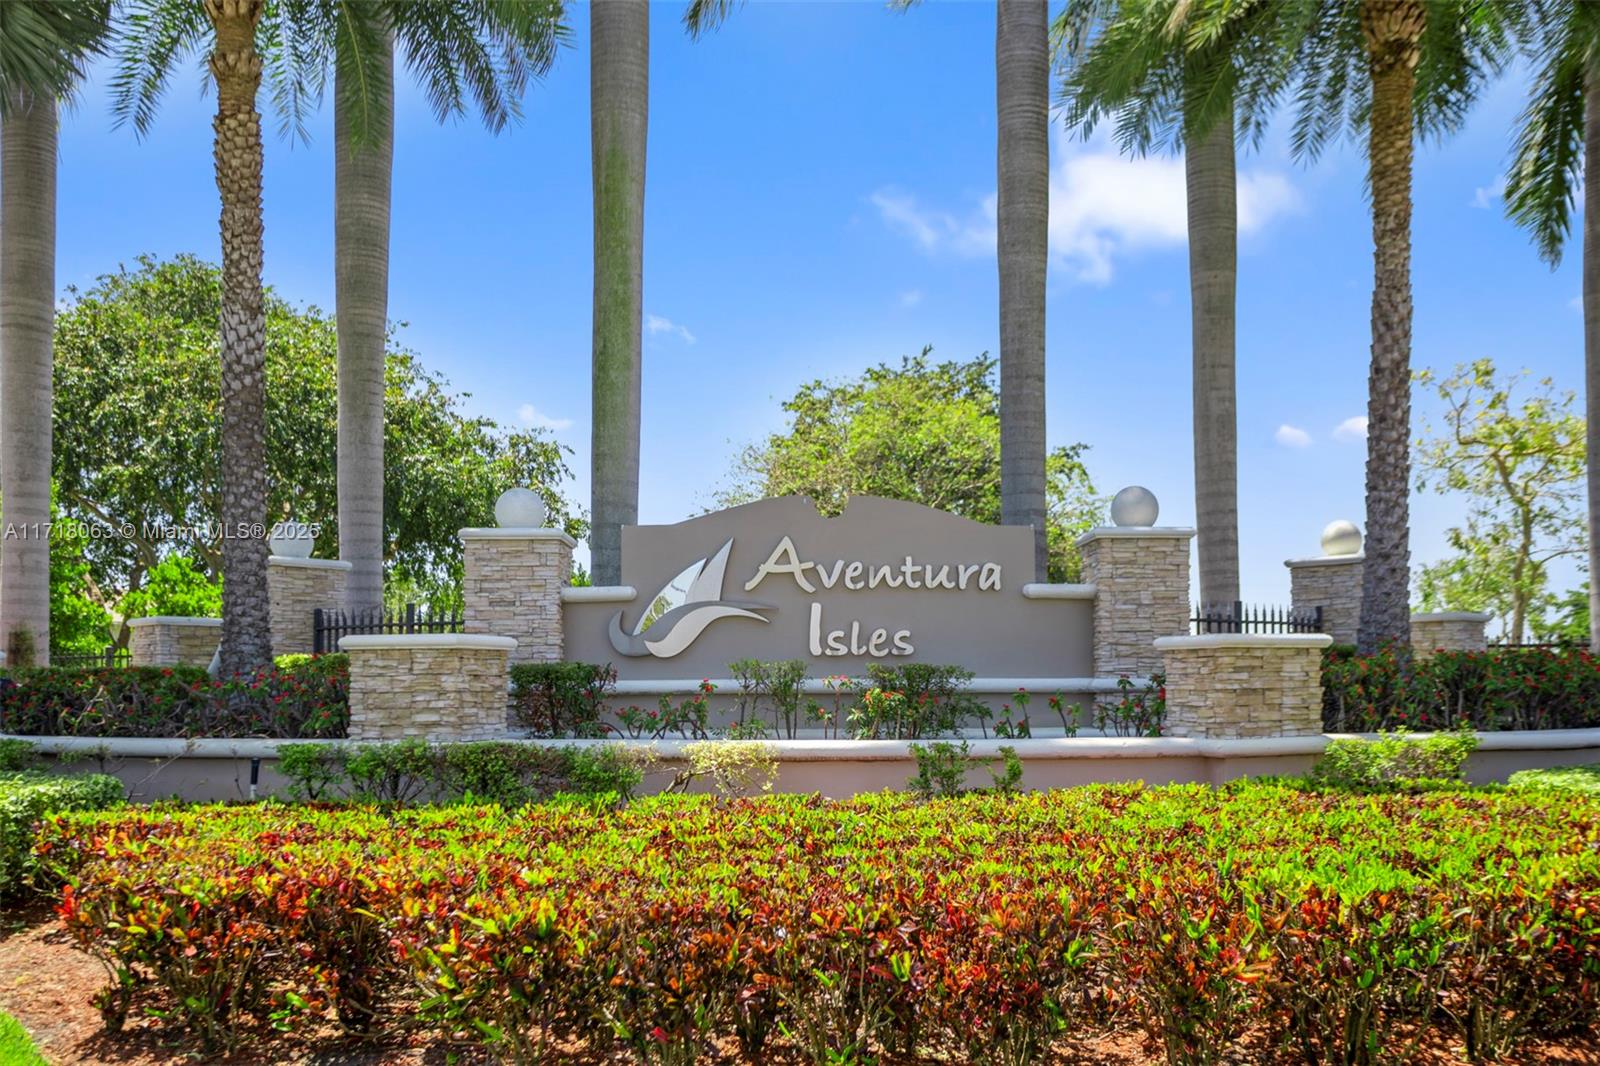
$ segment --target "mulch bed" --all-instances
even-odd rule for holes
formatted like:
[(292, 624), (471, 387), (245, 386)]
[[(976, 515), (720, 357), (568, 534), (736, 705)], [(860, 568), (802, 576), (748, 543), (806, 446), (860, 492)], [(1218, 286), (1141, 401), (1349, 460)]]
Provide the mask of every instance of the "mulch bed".
[[(46, 904), (36, 904), (20, 910), (0, 911), (0, 1009), (16, 1018), (32, 1036), (45, 1060), (57, 1066), (112, 1063), (121, 1066), (210, 1063), (233, 1065), (277, 1063), (336, 1066), (444, 1066), (448, 1062), (469, 1066), (490, 1061), (478, 1049), (450, 1041), (436, 1031), (393, 1028), (401, 1035), (379, 1041), (357, 1041), (333, 1028), (273, 1036), (270, 1043), (247, 1039), (228, 1056), (206, 1056), (181, 1026), (170, 1024), (135, 1005), (121, 1033), (107, 1033), (90, 999), (107, 980), (100, 963), (74, 948)], [(1041, 1066), (1155, 1066), (1163, 1061), (1159, 1050), (1138, 1032), (1099, 1033), (1065, 1042), (1055, 1047)], [(1600, 1036), (1552, 1045), (1525, 1045), (1504, 1063), (1563, 1066), (1600, 1066)], [(1454, 1066), (1465, 1061), (1458, 1048), (1443, 1038), (1424, 1048), (1415, 1061), (1418, 1066)], [(1245, 1040), (1228, 1061), (1245, 1066), (1287, 1061), (1260, 1040)], [(626, 1054), (607, 1057), (576, 1050), (555, 1059), (578, 1066), (631, 1062)], [(779, 1049), (765, 1060), (773, 1066), (799, 1066), (802, 1060)], [(719, 1061), (732, 1064), (742, 1061), (732, 1047), (725, 1047)]]

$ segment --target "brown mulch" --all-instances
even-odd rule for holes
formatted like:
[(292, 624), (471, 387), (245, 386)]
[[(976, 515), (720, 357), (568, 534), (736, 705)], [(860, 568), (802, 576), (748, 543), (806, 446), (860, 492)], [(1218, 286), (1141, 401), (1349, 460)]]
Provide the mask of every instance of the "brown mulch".
[[(390, 1038), (378, 1042), (353, 1040), (335, 1028), (273, 1035), (271, 1042), (247, 1039), (230, 1056), (206, 1056), (182, 1028), (152, 1016), (137, 1003), (121, 1033), (107, 1033), (90, 998), (107, 980), (99, 962), (74, 948), (46, 905), (34, 905), (22, 910), (0, 911), (0, 1009), (16, 1018), (31, 1035), (45, 1059), (55, 1066), (106, 1064), (125, 1066), (214, 1063), (220, 1066), (290, 1063), (312, 1066), (470, 1066), (487, 1061), (478, 1050), (450, 1041), (435, 1031), (414, 1031)], [(1056, 1045), (1041, 1066), (1155, 1066), (1163, 1061), (1159, 1049), (1137, 1032), (1096, 1033)], [(1526, 1045), (1502, 1063), (1561, 1066), (1600, 1066), (1600, 1038), (1590, 1037), (1578, 1042)], [(1455, 1042), (1442, 1038), (1423, 1048), (1416, 1066), (1453, 1066), (1465, 1062)], [(1261, 1040), (1247, 1040), (1229, 1056), (1229, 1062), (1245, 1066), (1285, 1061)], [(629, 1062), (628, 1056), (606, 1057), (576, 1050), (557, 1059), (578, 1066)], [(766, 1060), (774, 1066), (790, 1066), (802, 1061), (780, 1049)], [(729, 1064), (742, 1061), (730, 1046), (717, 1059)]]

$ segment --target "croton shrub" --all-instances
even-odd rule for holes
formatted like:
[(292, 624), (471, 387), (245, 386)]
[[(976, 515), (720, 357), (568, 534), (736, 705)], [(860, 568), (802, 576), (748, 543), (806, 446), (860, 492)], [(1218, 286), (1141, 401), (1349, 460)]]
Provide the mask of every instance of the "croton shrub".
[(1172, 1063), (1222, 1062), (1242, 1041), (1295, 1049), (1301, 1061), (1361, 1064), (1392, 1058), (1430, 1032), (1484, 1060), (1594, 1023), (1600, 967), (1600, 801), (1517, 791), (1350, 796), (1258, 784), (1233, 788), (1105, 786), (1055, 792), (924, 801), (886, 793), (837, 803), (794, 795), (732, 802), (674, 796), (615, 806), (581, 799), (523, 808), (340, 809), (278, 806), (133, 810), (57, 817), (41, 831), (41, 858), (69, 880), (59, 910), (76, 943), (105, 962), (113, 979), (99, 1001), (112, 1027), (131, 1012), (183, 1024), (216, 1046), (248, 1038), (260, 1056), (282, 1031), (336, 1021), (355, 1031), (423, 1023), (447, 1040), (477, 1042), (499, 1060), (538, 1062), (550, 1049), (682, 1064), (735, 1046), (750, 1060), (783, 1047), (783, 1060), (833, 1064), (916, 1057), (1022, 1066), (1060, 1040), (1137, 1022)]
[(1494, 648), (1484, 651), (1442, 651), (1424, 659), (1402, 657), (1390, 649), (1362, 657), (1346, 646), (1328, 650), (1323, 664), (1324, 726), (1331, 732), (1369, 732), (1398, 729), (1427, 730), (1469, 728), (1480, 731), (1595, 727), (1600, 724), (1600, 665), (1586, 649)]
[(348, 721), (348, 659), (344, 655), (288, 656), (255, 674), (227, 680), (213, 680), (204, 669), (186, 666), (12, 669), (4, 674), (13, 684), (0, 689), (0, 733), (34, 736), (47, 735), (106, 737), (228, 737), (319, 738), (344, 736)]

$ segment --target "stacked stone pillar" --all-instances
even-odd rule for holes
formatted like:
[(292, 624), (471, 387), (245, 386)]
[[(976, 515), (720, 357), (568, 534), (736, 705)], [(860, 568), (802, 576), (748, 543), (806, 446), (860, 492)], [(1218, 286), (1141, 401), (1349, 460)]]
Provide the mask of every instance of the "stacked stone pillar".
[(130, 661), (133, 666), (175, 666), (179, 665), (209, 667), (220, 640), (222, 619), (178, 616), (154, 616), (128, 620)]
[(505, 736), (509, 656), (517, 642), (507, 637), (457, 634), (346, 636), (339, 644), (350, 660), (350, 740), (370, 742), (418, 738), (433, 742), (482, 740)]
[(1322, 732), (1321, 658), (1333, 638), (1320, 634), (1270, 635), (1244, 634), (1217, 634), (1157, 639), (1155, 643), (1166, 664), (1166, 714), (1164, 730), (1167, 735), (1212, 739), (1317, 735)]
[(1361, 610), (1364, 554), (1327, 556), (1285, 561), (1291, 576), (1291, 605), (1297, 610), (1322, 609), (1322, 631), (1339, 644), (1356, 644)]
[(574, 540), (562, 530), (541, 528), (498, 527), (461, 529), (460, 534), (464, 547), (464, 627), (467, 634), (484, 634), (515, 638), (510, 662), (558, 662), (564, 659), (564, 628), (560, 592), (570, 584)]
[(274, 655), (309, 654), (314, 651), (314, 629), (313, 612), (319, 608), (338, 608), (344, 606), (346, 581), (352, 564), (344, 561), (271, 555), (268, 560), (269, 624)]
[(1190, 628), (1190, 542), (1196, 533), (1193, 529), (1146, 526), (1096, 527), (1077, 540), (1083, 559), (1085, 581), (1095, 586), (1093, 622), (1094, 638), (1093, 660), (1095, 677), (1145, 677), (1162, 669), (1162, 657), (1152, 643), (1158, 638), (1186, 635)]
[(1493, 618), (1490, 613), (1468, 612), (1413, 613), (1410, 622), (1410, 636), (1413, 657), (1418, 660), (1430, 658), (1438, 651), (1481, 651), (1487, 648), (1486, 625)]

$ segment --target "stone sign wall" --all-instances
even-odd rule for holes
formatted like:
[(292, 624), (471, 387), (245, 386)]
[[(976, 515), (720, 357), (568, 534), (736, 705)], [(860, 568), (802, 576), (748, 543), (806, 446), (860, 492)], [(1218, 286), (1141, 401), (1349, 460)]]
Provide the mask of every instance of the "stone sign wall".
[(912, 661), (961, 665), (984, 677), (1091, 677), (1093, 595), (1062, 595), (1062, 587), (1034, 583), (1032, 534), (1028, 528), (987, 525), (904, 501), (857, 496), (840, 517), (822, 517), (808, 498), (768, 499), (670, 525), (625, 527), (622, 536), (622, 581), (633, 594), (572, 599), (564, 605), (565, 658), (614, 664), (623, 681), (727, 676), (729, 662), (744, 658), (806, 660), (813, 676), (861, 675), (869, 662), (893, 665)]

